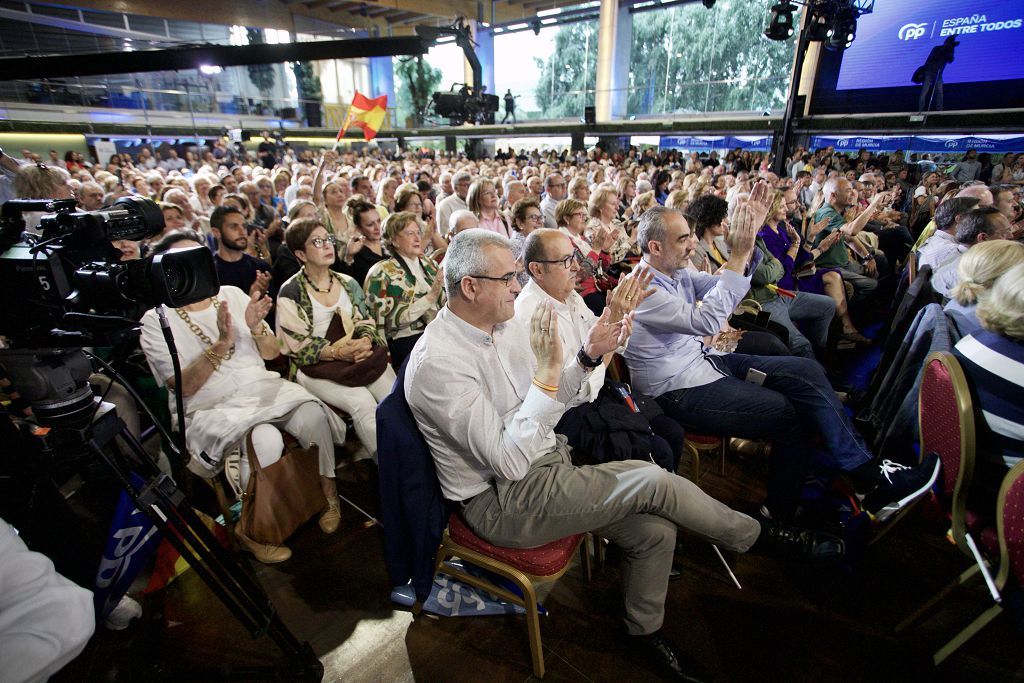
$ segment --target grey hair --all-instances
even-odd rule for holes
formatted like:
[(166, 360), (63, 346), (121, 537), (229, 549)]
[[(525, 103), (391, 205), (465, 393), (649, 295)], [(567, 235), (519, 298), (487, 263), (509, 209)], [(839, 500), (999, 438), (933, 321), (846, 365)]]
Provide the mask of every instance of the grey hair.
[(472, 180), (471, 174), (465, 171), (460, 171), (455, 174), (452, 178), (452, 182), (453, 186), (458, 184), (463, 181), (467, 181), (468, 182)]
[(468, 216), (476, 218), (476, 215), (471, 211), (464, 209), (458, 209), (460, 210), (453, 211), (449, 218), (448, 230), (454, 233), (459, 222), (464, 217)]
[(822, 191), (825, 202), (828, 203), (831, 195), (837, 192), (840, 183), (846, 180), (846, 178), (841, 176), (835, 176), (828, 178), (823, 186)]
[(638, 195), (639, 195), (652, 190), (653, 189), (650, 182), (645, 179), (641, 179), (636, 181), (636, 191)]
[(654, 206), (642, 214), (639, 220), (637, 228), (637, 242), (644, 254), (649, 253), (649, 242), (656, 241), (664, 244), (666, 232), (665, 216), (672, 214), (683, 215), (680, 211), (662, 206)]
[(506, 237), (484, 229), (474, 228), (459, 233), (453, 237), (446, 252), (444, 263), (445, 291), (450, 300), (460, 291), (460, 285), (463, 277), (483, 274), (489, 264), (484, 248), (488, 246), (495, 246), (511, 250), (511, 243)]
[(996, 230), (991, 222), (992, 218), (1001, 214), (998, 210), (990, 206), (976, 208), (960, 216), (956, 223), (956, 229), (955, 238), (958, 243), (970, 245), (975, 243), (979, 235), (983, 233), (990, 238)]

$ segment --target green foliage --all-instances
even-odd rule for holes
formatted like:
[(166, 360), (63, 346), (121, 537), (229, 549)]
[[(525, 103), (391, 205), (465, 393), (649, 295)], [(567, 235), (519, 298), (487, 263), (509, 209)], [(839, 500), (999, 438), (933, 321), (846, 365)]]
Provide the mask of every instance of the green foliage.
[[(786, 41), (770, 41), (761, 34), (768, 21), (771, 0), (720, 0), (711, 11), (696, 2), (667, 9), (634, 14), (630, 52), (628, 115), (717, 111), (758, 111), (782, 108), (785, 104), (797, 35)], [(585, 104), (592, 104), (596, 80), (597, 22), (583, 22), (561, 26), (556, 36), (553, 56), (544, 63), (537, 60), (542, 74), (536, 90), (537, 103), (544, 118), (579, 117)]]
[(296, 80), (298, 95), (300, 99), (322, 101), (322, 90), (319, 78), (316, 74), (312, 63), (308, 61), (292, 62), (292, 69)]
[(299, 100), (303, 100), (301, 106), (307, 125), (313, 127), (319, 127), (322, 122), (321, 110), (322, 100), (322, 90), (320, 81), (311, 62), (306, 61), (292, 62), (292, 70), (295, 77)]
[(593, 103), (596, 80), (596, 62), (598, 35), (597, 22), (590, 21), (568, 24), (561, 27), (555, 36), (555, 49), (550, 59), (545, 63), (535, 58), (541, 74), (535, 93), (537, 104), (544, 118), (574, 118), (583, 116), (583, 107)]
[(431, 101), (431, 96), (437, 89), (442, 79), (442, 74), (440, 70), (431, 66), (420, 56), (407, 59), (399, 59), (395, 67), (395, 73), (398, 78), (396, 86), (397, 110), (398, 119), (403, 122), (410, 116), (413, 120), (413, 125), (421, 125), (423, 121), (423, 114), (427, 109)]
[[(264, 98), (269, 98), (275, 83), (275, 77), (274, 66), (271, 64), (259, 64), (257, 65), (248, 65), (247, 68), (250, 80), (259, 91)], [(246, 30), (248, 41), (250, 45), (264, 44), (265, 42), (262, 29), (248, 28)]]
[(722, 0), (710, 11), (696, 3), (634, 16), (628, 110), (630, 114), (675, 113), (714, 111), (760, 111), (784, 106), (797, 36), (787, 41), (770, 41), (761, 33), (769, 18), (768, 1)]

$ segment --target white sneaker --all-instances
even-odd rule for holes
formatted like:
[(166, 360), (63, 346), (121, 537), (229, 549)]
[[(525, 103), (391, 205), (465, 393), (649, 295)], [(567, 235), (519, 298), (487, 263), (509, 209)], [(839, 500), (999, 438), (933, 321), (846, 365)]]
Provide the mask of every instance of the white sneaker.
[(104, 624), (107, 629), (116, 631), (123, 630), (129, 626), (132, 620), (141, 616), (143, 611), (140, 603), (126, 593), (119, 602), (106, 618)]

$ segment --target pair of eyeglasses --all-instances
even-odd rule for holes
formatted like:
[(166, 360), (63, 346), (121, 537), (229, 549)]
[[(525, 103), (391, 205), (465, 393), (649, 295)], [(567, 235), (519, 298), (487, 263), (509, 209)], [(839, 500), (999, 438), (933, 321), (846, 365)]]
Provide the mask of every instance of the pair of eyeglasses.
[(582, 267), (577, 257), (577, 251), (560, 259), (551, 260), (537, 259), (533, 261), (537, 263), (554, 264), (561, 264), (566, 271), (574, 268), (572, 267), (578, 268)]
[(506, 287), (510, 287), (512, 281), (516, 279), (519, 274), (517, 271), (514, 271), (501, 276), (473, 275), (468, 276), (479, 279), (503, 282)]
[(529, 221), (539, 222), (543, 221), (543, 214), (536, 214), (534, 215), (529, 215), (525, 216), (525, 220), (531, 220)]
[(311, 245), (316, 248), (320, 248), (324, 247), (328, 243), (333, 246), (337, 246), (338, 240), (333, 236), (329, 236), (325, 238), (317, 237), (310, 240)]
[(569, 215), (572, 217), (577, 218), (586, 218), (588, 213), (584, 212), (575, 212)]

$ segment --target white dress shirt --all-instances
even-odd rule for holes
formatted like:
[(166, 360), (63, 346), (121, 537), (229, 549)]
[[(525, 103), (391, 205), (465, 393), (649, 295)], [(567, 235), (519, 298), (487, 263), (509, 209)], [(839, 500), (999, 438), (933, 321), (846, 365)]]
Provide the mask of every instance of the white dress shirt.
[(456, 194), (452, 194), (439, 202), (436, 207), (436, 224), (438, 229), (442, 235), (446, 235), (450, 230), (450, 218), (453, 213), (459, 210), (468, 210), (468, 206), (465, 201)]
[[(573, 360), (580, 349), (590, 330), (598, 319), (587, 306), (578, 292), (573, 291), (564, 304), (544, 291), (534, 280), (530, 279), (516, 299), (515, 304), (515, 318), (528, 329), (532, 317), (537, 307), (544, 301), (551, 301), (558, 319), (557, 323), (563, 354), (563, 364)], [(601, 365), (594, 369), (583, 384), (580, 393), (568, 402), (567, 409), (595, 400), (603, 385), (605, 376), (605, 366)]]
[(464, 500), (487, 490), (496, 478), (515, 482), (523, 478), (534, 461), (556, 449), (556, 437), (553, 429), (585, 380), (587, 372), (574, 359), (563, 367), (556, 401), (531, 383), (537, 365), (529, 341), (529, 330), (514, 319), (496, 325), (491, 336), (461, 319), (446, 306), (425, 330), (409, 358), (404, 385), (409, 406), (433, 456), (443, 494), (448, 500)]

